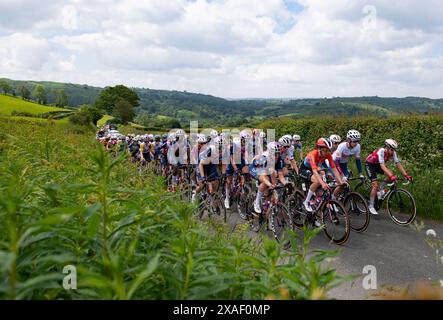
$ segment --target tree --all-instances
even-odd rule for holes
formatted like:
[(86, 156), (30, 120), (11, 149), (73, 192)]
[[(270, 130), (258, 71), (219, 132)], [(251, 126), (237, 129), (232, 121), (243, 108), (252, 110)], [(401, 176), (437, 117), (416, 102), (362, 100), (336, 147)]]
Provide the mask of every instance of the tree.
[(47, 102), (47, 94), (45, 89), (42, 85), (38, 85), (35, 89), (33, 95), (38, 103), (41, 104), (46, 104)]
[(96, 108), (98, 107), (88, 105), (84, 105), (80, 107), (80, 111), (88, 114), (91, 122), (95, 125), (97, 125), (97, 122), (102, 118), (104, 114), (103, 110)]
[(139, 97), (136, 92), (128, 88), (123, 85), (118, 85), (114, 87), (108, 87), (103, 90), (100, 94), (99, 98), (96, 100), (95, 105), (97, 108), (105, 110), (108, 114), (112, 114), (117, 103), (121, 100), (125, 100), (133, 107), (139, 106)]
[(12, 91), (12, 88), (9, 83), (4, 80), (0, 80), (0, 87), (5, 95), (6, 94), (7, 94)]
[(19, 91), (23, 100), (29, 100), (31, 95), (31, 93), (29, 89), (25, 85), (21, 85), (19, 88)]
[(72, 115), (69, 117), (69, 121), (74, 124), (81, 125), (87, 125), (91, 123), (91, 119), (90, 114), (84, 111), (80, 111), (76, 112)]
[(119, 99), (115, 105), (113, 113), (114, 117), (118, 119), (120, 123), (126, 124), (134, 118), (134, 108), (132, 104), (126, 100), (124, 99)]
[(66, 94), (64, 89), (59, 89), (61, 90), (57, 90), (55, 94), (55, 105), (59, 107), (64, 107), (68, 105), (68, 98)]

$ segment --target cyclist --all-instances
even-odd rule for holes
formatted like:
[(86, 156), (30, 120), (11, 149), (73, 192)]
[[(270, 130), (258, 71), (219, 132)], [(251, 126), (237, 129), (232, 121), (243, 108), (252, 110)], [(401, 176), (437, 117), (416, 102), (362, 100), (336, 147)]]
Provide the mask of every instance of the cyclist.
[(217, 169), (217, 167), (219, 160), (219, 153), (216, 144), (209, 144), (199, 155), (199, 161), (197, 173), (197, 177), (198, 181), (202, 183), (207, 181), (209, 184), (209, 192), (211, 195), (216, 188), (217, 190), (217, 180), (219, 176)]
[(331, 140), (332, 144), (331, 152), (332, 154), (336, 151), (338, 146), (341, 141), (342, 140), (340, 136), (336, 134), (332, 134), (329, 138)]
[[(227, 176), (225, 190), (226, 197), (225, 198), (225, 206), (228, 210), (230, 207), (230, 190), (232, 186), (234, 172), (249, 173), (249, 167), (247, 164), (247, 155), (246, 148), (245, 144), (247, 139), (249, 139), (249, 134), (245, 131), (241, 131), (239, 139), (237, 136), (229, 147), (230, 162), (227, 167), (226, 174)], [(244, 185), (244, 176), (241, 176), (240, 184)]]
[[(261, 209), (261, 201), (263, 194), (270, 188), (274, 188), (277, 184), (277, 176), (276, 167), (278, 170), (278, 162), (279, 162), (281, 146), (278, 142), (272, 142), (268, 144), (267, 150), (260, 155), (255, 156), (252, 163), (249, 167), (250, 174), (254, 179), (259, 181), (259, 186), (257, 192), (256, 198), (254, 202), (254, 209), (255, 213), (260, 214), (262, 210)], [(284, 176), (280, 171), (279, 178), (280, 181), (284, 186), (286, 183)]]
[(356, 130), (349, 130), (347, 134), (347, 140), (339, 144), (332, 156), (336, 166), (345, 178), (349, 177), (348, 164), (349, 158), (355, 156), (356, 166), (361, 179), (363, 178), (362, 171), (362, 167), (360, 158), (361, 146), (360, 147), (361, 134)]
[(303, 156), (302, 147), (301, 139), (300, 135), (296, 134), (295, 133), (292, 137), (293, 141), (294, 150), (298, 152), (300, 156), (300, 160), (303, 160)]
[(326, 159), (328, 161), (338, 184), (339, 185), (343, 184), (340, 174), (334, 164), (331, 154), (332, 142), (327, 138), (319, 138), (316, 143), (316, 149), (310, 152), (305, 158), (300, 168), (300, 172), (307, 177), (311, 176), (311, 185), (309, 189), (303, 205), (307, 212), (314, 212), (310, 205), (310, 200), (320, 186), (325, 190), (329, 189), (328, 185), (325, 181), (325, 170), (322, 166)]
[[(391, 182), (395, 182), (397, 178), (391, 170), (386, 166), (386, 162), (392, 159), (399, 170), (408, 181), (413, 182), (413, 178), (407, 174), (398, 157), (396, 151), (398, 147), (398, 143), (392, 139), (386, 139), (383, 147), (372, 152), (366, 159), (366, 163), (365, 165), (366, 171), (372, 183), (372, 188), (370, 196), (369, 211), (376, 216), (378, 213), (374, 207), (375, 198), (377, 195), (381, 198), (383, 195), (383, 191), (386, 183)], [(382, 183), (379, 190), (379, 184), (377, 180), (377, 174), (384, 174), (386, 177)]]
[(191, 200), (194, 201), (195, 200), (195, 196), (203, 187), (203, 180), (199, 173), (199, 164), (201, 159), (200, 157), (200, 153), (201, 153), (208, 147), (207, 142), (208, 142), (207, 137), (203, 134), (197, 134), (197, 145), (194, 146), (191, 152), (192, 165), (193, 164), (195, 164), (195, 170), (197, 174), (197, 186), (195, 190), (193, 190), (192, 196)]
[(285, 164), (289, 164), (290, 166), (296, 173), (298, 176), (299, 170), (299, 169), (294, 159), (294, 152), (295, 148), (293, 144), (292, 143), (292, 137), (289, 135), (283, 135), (279, 140), (279, 144), (281, 145), (281, 149), (280, 150), (281, 154), (280, 159), (283, 172), (284, 176), (288, 174), (288, 170)]

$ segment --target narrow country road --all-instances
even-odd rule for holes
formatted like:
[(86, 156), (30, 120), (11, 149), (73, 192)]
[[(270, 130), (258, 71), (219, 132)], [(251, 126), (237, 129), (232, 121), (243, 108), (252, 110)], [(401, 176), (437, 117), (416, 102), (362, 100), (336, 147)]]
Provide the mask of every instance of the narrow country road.
[[(339, 249), (340, 253), (328, 264), (337, 270), (338, 274), (343, 275), (355, 274), (360, 276), (352, 281), (348, 281), (329, 292), (329, 296), (336, 299), (377, 299), (381, 290), (388, 291), (416, 284), (419, 280), (443, 281), (443, 249), (438, 256), (438, 251), (425, 242), (425, 239), (443, 240), (443, 224), (435, 222), (425, 221), (418, 217), (417, 222), (424, 221), (424, 227), (420, 230), (411, 226), (405, 227), (399, 226), (393, 223), (385, 210), (376, 217), (372, 216), (368, 229), (362, 233), (352, 232), (348, 241), (343, 245), (339, 246), (329, 243), (323, 232), (313, 239), (310, 245), (311, 249)], [(363, 274), (364, 266), (375, 266), (377, 289), (364, 289), (363, 280), (367, 273)], [(246, 223), (237, 214), (228, 211), (230, 223), (233, 228), (238, 224)], [(430, 229), (434, 230), (436, 236), (425, 234)], [(256, 236), (255, 232), (249, 231), (250, 236)]]

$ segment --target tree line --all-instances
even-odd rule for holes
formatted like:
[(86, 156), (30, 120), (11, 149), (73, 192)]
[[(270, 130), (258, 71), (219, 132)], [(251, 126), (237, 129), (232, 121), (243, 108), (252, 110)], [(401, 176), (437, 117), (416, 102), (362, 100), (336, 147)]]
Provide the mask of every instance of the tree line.
[(0, 89), (3, 94), (15, 96), (19, 95), (23, 100), (28, 101), (34, 101), (39, 104), (48, 105), (48, 98), (51, 96), (55, 102), (54, 101), (54, 105), (58, 107), (64, 107), (68, 106), (68, 97), (64, 89), (54, 89), (50, 90), (46, 89), (43, 85), (36, 85), (32, 93), (29, 87), (25, 85), (19, 85), (16, 89), (10, 85), (6, 80), (0, 80)]

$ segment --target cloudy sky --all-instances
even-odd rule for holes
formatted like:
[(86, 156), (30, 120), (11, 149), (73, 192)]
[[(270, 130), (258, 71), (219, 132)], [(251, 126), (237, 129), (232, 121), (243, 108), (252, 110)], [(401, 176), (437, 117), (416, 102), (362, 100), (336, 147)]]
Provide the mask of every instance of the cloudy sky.
[(182, 90), (211, 94), (227, 98), (258, 97), (317, 97), (370, 95), (443, 97), (443, 1), (439, 0), (297, 0), (191, 0), (47, 0), (43, 2), (31, 0), (0, 0), (0, 78), (45, 80), (102, 86), (120, 84), (136, 87)]

